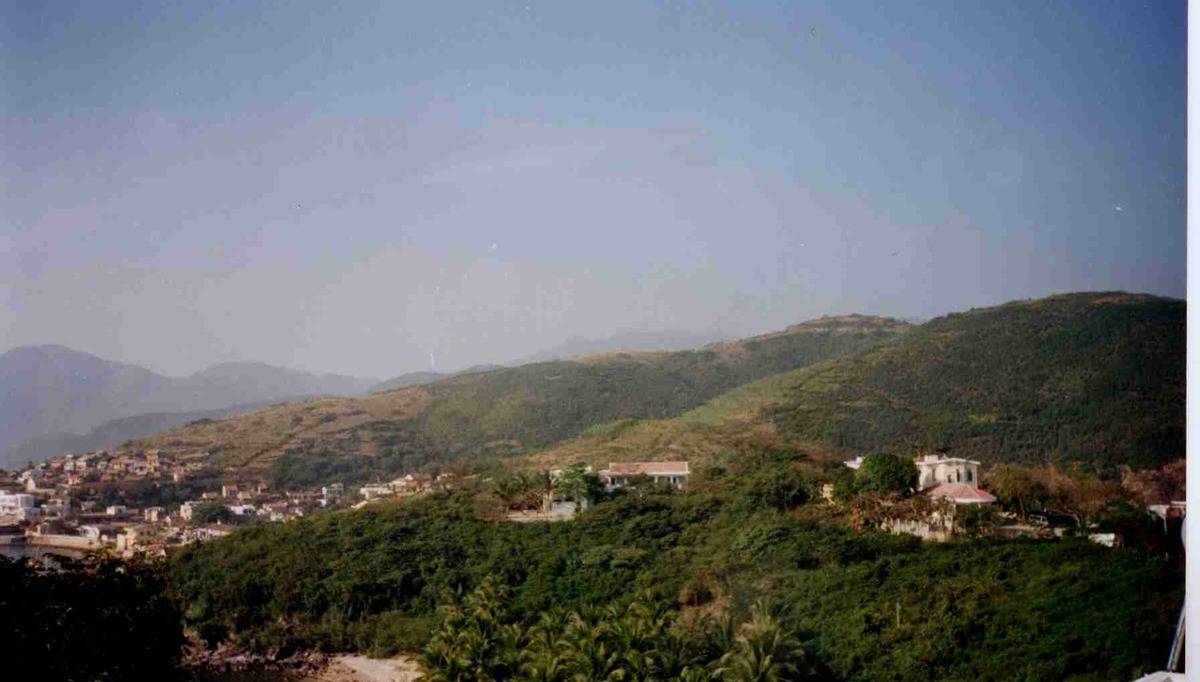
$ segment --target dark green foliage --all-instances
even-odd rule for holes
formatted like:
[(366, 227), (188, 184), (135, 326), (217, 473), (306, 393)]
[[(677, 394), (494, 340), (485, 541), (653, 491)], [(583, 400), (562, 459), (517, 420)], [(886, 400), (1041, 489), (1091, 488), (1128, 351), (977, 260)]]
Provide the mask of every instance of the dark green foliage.
[(175, 507), (184, 502), (197, 498), (204, 492), (220, 485), (212, 477), (195, 477), (176, 483), (163, 483), (146, 480), (107, 484), (97, 489), (92, 496), (100, 508), (112, 505), (125, 505), (132, 508), (161, 507)]
[(509, 592), (500, 581), (489, 578), (461, 601), (449, 594), (439, 608), (439, 625), (420, 657), (430, 682), (515, 680), (525, 682), (567, 682), (571, 680), (669, 680), (749, 682), (803, 679), (804, 652), (799, 642), (764, 607), (758, 606), (749, 621), (736, 627), (731, 619), (706, 618), (686, 628), (672, 628), (675, 613), (669, 604), (641, 598), (627, 605), (591, 606), (572, 611), (556, 609), (545, 612), (530, 626), (508, 615)]
[(836, 678), (850, 680), (1123, 680), (1161, 666), (1173, 631), (1165, 615), (1178, 608), (1182, 596), (1180, 575), (1159, 562), (1131, 553), (1116, 552), (1084, 542), (992, 541), (924, 546), (921, 552), (881, 558), (842, 570), (823, 569), (795, 574), (787, 600), (805, 607), (796, 610), (799, 629), (814, 633), (823, 660)]
[(233, 516), (232, 512), (223, 502), (215, 500), (210, 500), (199, 503), (192, 508), (191, 522), (195, 524), (202, 524), (225, 523), (231, 520)]
[[(471, 587), (493, 572), (515, 587), (515, 609), (526, 616), (557, 605), (568, 606), (602, 598), (615, 598), (635, 585), (650, 586), (662, 573), (663, 551), (674, 545), (685, 520), (666, 504), (630, 499), (605, 505), (572, 524), (492, 524), (473, 518), (462, 504), (444, 496), (424, 500), (352, 513), (324, 514), (286, 524), (249, 528), (233, 533), (233, 539), (190, 547), (171, 561), (177, 586), (192, 606), (189, 615), (194, 624), (216, 622), (249, 637), (245, 643), (268, 646), (292, 643), (329, 649), (348, 648), (350, 640), (367, 619), (393, 610), (415, 617), (431, 616), (441, 591)], [(340, 627), (323, 630), (317, 625), (332, 618)], [(280, 619), (295, 622), (294, 629), (280, 629)], [(670, 580), (659, 584), (669, 590)]]
[(605, 495), (599, 476), (586, 470), (585, 465), (574, 465), (562, 471), (556, 483), (556, 488), (560, 495), (574, 501), (579, 505), (597, 501)]
[(0, 556), (0, 660), (5, 671), (17, 678), (63, 681), (122, 680), (169, 680), (178, 678), (176, 667), (184, 640), (181, 611), (166, 595), (163, 566), (101, 558), (62, 562), (61, 570), (45, 570), (30, 562), (10, 560)]
[(1078, 461), (1103, 472), (1124, 463), (1136, 467), (1155, 466), (1182, 456), (1184, 440), (1185, 301), (1119, 293), (1067, 295), (950, 315), (926, 323), (882, 346), (806, 370), (793, 393), (769, 415), (783, 432), (798, 439), (820, 440), (848, 450), (939, 451), (986, 460), (1037, 463)]
[(746, 478), (743, 484), (747, 489), (746, 501), (752, 506), (769, 507), (779, 511), (787, 511), (799, 507), (818, 494), (816, 481), (794, 467), (784, 466), (771, 468)]
[[(694, 680), (734, 665), (720, 658), (736, 648), (747, 661), (778, 650), (803, 673), (844, 680), (1011, 679), (1128, 679), (1161, 662), (1182, 594), (1182, 575), (1159, 558), (1077, 541), (990, 540), (929, 545), (909, 536), (855, 533), (844, 527), (805, 518), (818, 510), (811, 504), (791, 508), (813, 479), (805, 463), (778, 452), (756, 462), (761, 471), (714, 472), (686, 492), (640, 491), (597, 504), (570, 523), (490, 523), (474, 518), (472, 498), (443, 496), (360, 511), (324, 514), (287, 524), (244, 529), (220, 540), (189, 548), (171, 560), (173, 582), (189, 603), (189, 622), (218, 634), (225, 627), (239, 642), (255, 647), (301, 646), (386, 652), (440, 641), (444, 678), (475, 679), (514, 670), (531, 679), (557, 679), (575, 664), (535, 638), (555, 639), (573, 612), (587, 622), (622, 620), (636, 595), (646, 604), (706, 605), (721, 602), (738, 621), (748, 618), (755, 599), (772, 594), (788, 607), (756, 634), (731, 628), (720, 647), (701, 636), (672, 655), (671, 661), (702, 660)], [(605, 644), (601, 636), (581, 656), (601, 670), (625, 666), (633, 678), (653, 680), (662, 648)], [(461, 607), (450, 619), (436, 610), (447, 593), (465, 595), (485, 585), (503, 605)], [(440, 635), (433, 621), (458, 623)]]
[(291, 489), (315, 486), (332, 482), (354, 483), (375, 480), (389, 480), (400, 475), (426, 469), (434, 458), (430, 454), (436, 448), (408, 422), (372, 422), (353, 429), (344, 445), (355, 446), (368, 439), (378, 442), (379, 451), (376, 455), (345, 454), (334, 448), (311, 442), (287, 452), (273, 463), (270, 478), (271, 486), (277, 489)]
[(912, 459), (885, 453), (874, 453), (864, 457), (861, 465), (855, 475), (854, 487), (857, 492), (882, 494), (897, 493), (908, 493), (916, 487), (920, 475)]

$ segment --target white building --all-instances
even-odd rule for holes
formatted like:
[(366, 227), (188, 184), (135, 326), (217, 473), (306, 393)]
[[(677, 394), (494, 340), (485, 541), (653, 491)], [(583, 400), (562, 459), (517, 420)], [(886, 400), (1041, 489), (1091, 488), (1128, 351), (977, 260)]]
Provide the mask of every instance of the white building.
[(393, 495), (394, 492), (390, 484), (368, 484), (360, 488), (360, 494), (367, 500)]
[(180, 517), (187, 521), (191, 520), (195, 506), (201, 503), (197, 501), (189, 501), (182, 504), (179, 509), (179, 513)]
[(919, 470), (919, 476), (917, 488), (922, 490), (943, 483), (961, 483), (973, 488), (977, 488), (979, 481), (978, 471), (980, 463), (976, 461), (959, 458), (944, 458), (934, 453), (917, 458), (915, 462)]
[(20, 520), (27, 520), (37, 515), (39, 510), (36, 508), (34, 495), (25, 493), (0, 493), (0, 515), (10, 516), (15, 516)]
[(599, 472), (600, 481), (610, 490), (621, 487), (627, 484), (631, 478), (644, 475), (650, 478), (652, 482), (669, 484), (681, 489), (690, 475), (689, 463), (685, 461), (663, 461), (661, 462), (610, 462), (608, 469)]

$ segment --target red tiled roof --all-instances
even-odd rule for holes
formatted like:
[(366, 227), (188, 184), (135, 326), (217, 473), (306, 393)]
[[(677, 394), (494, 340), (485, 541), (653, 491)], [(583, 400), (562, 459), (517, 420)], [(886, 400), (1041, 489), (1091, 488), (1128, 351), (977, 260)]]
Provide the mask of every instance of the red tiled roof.
[(995, 497), (983, 490), (961, 483), (940, 483), (923, 490), (922, 492), (925, 496), (948, 498), (957, 502), (974, 503), (988, 503), (997, 501)]
[(689, 465), (687, 461), (664, 461), (662, 462), (611, 462), (607, 473), (619, 475), (657, 474), (662, 475), (689, 475)]

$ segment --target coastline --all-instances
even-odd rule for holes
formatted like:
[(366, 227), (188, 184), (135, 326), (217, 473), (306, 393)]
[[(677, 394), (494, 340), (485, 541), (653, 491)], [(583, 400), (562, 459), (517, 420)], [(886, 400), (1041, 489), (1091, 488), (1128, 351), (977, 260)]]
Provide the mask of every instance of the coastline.
[(415, 682), (421, 678), (421, 672), (415, 658), (404, 654), (383, 659), (373, 659), (361, 654), (325, 654), (314, 651), (297, 652), (284, 658), (279, 658), (272, 654), (233, 653), (220, 647), (214, 651), (192, 648), (181, 663), (193, 682)]
[(406, 656), (400, 656), (384, 659), (372, 659), (362, 655), (339, 655), (331, 658), (328, 665), (317, 673), (301, 678), (302, 682), (414, 682), (420, 678), (421, 674), (416, 661)]

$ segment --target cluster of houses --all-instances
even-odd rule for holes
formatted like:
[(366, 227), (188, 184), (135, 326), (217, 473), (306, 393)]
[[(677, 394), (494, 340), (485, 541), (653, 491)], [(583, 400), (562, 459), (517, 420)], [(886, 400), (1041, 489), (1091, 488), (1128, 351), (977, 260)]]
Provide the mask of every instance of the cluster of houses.
[[(354, 506), (359, 507), (372, 501), (384, 498), (420, 496), (434, 492), (448, 490), (453, 487), (455, 475), (451, 473), (442, 473), (435, 476), (430, 474), (417, 472), (409, 474), (385, 483), (373, 483), (364, 485), (358, 489), (363, 500)], [(341, 484), (333, 484), (338, 487), (337, 492), (338, 496), (342, 493)]]
[(175, 461), (170, 454), (158, 451), (116, 453), (100, 451), (79, 455), (67, 455), (11, 473), (0, 471), (0, 545), (26, 545), (82, 550), (109, 548), (125, 556), (137, 553), (163, 556), (176, 547), (225, 535), (238, 525), (287, 522), (321, 508), (359, 506), (384, 497), (417, 496), (450, 487), (453, 475), (410, 474), (385, 484), (367, 484), (358, 489), (361, 502), (348, 495), (342, 482), (300, 490), (272, 491), (260, 483), (248, 485), (226, 484), (170, 508), (159, 506), (135, 507), (134, 503), (101, 505), (98, 501), (100, 491), (117, 485), (126, 488), (143, 480), (152, 485), (170, 486), (190, 480), (195, 484), (204, 482), (203, 457), (190, 457), (185, 461)]
[(130, 452), (117, 452), (102, 450), (78, 455), (70, 454), (31, 466), (18, 473), (17, 482), (29, 492), (63, 487), (68, 488), (95, 489), (111, 483), (132, 483), (140, 481), (181, 483), (204, 468), (200, 461), (177, 461), (158, 450)]

